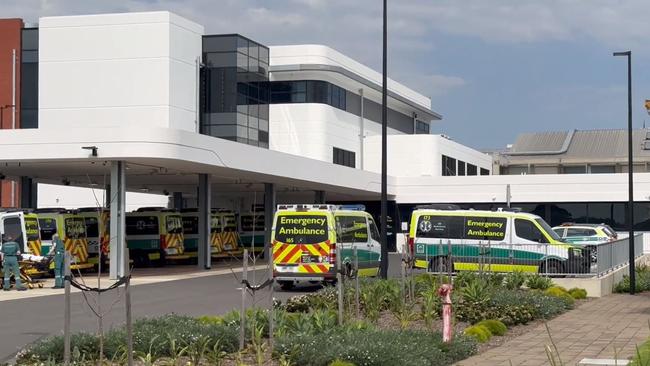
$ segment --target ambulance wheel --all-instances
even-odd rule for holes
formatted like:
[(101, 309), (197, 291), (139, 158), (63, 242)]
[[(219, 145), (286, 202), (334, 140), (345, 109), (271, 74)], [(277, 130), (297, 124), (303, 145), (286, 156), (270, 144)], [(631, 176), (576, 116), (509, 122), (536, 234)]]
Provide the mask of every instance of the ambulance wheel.
[(542, 274), (560, 274), (564, 273), (563, 266), (559, 261), (555, 260), (545, 260), (547, 261), (542, 261), (542, 262), (539, 267), (539, 273)]
[(287, 291), (292, 290), (295, 286), (295, 285), (293, 281), (278, 281), (279, 284), (281, 289), (285, 291)]
[(453, 263), (448, 256), (440, 256), (429, 259), (429, 272), (443, 273), (447, 273), (451, 271), (453, 272)]

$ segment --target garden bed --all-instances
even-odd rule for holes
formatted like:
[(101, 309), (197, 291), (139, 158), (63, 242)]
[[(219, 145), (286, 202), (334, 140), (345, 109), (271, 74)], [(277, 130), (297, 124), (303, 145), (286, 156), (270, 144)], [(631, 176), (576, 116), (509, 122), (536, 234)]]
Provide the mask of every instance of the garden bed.
[[(343, 325), (338, 325), (336, 288), (328, 287), (311, 294), (294, 296), (285, 303), (276, 303), (274, 309), (274, 349), (269, 349), (269, 310), (249, 309), (246, 315), (246, 347), (242, 352), (238, 350), (240, 327), (239, 313), (234, 311), (224, 315), (196, 318), (174, 315), (136, 321), (134, 325), (134, 348), (136, 363), (144, 365), (282, 365), (341, 366), (450, 365), (493, 346), (497, 346), (539, 324), (572, 308), (576, 298), (584, 297), (584, 292), (553, 287), (548, 279), (516, 273), (508, 275), (464, 273), (455, 277), (452, 298), (454, 306), (454, 337), (451, 343), (443, 343), (441, 333), (441, 301), (437, 291), (446, 278), (423, 274), (404, 280), (365, 280), (360, 283), (358, 304), (353, 286), (346, 286), (344, 294), (345, 311)], [(63, 360), (63, 338), (58, 336), (40, 341), (22, 351), (17, 358), (19, 364), (55, 365)], [(73, 358), (77, 364), (96, 364), (99, 353), (99, 341), (97, 335), (77, 334), (72, 338)], [(123, 364), (125, 357), (125, 329), (119, 328), (105, 333), (103, 351), (105, 364)]]

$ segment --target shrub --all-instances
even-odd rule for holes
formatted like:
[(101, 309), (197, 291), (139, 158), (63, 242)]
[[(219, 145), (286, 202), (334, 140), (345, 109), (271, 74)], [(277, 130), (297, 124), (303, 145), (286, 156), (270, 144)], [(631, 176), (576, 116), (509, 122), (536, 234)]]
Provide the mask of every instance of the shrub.
[[(349, 362), (358, 366), (379, 366), (410, 365), (415, 366), (448, 365), (468, 357), (476, 351), (475, 342), (463, 336), (455, 338), (450, 344), (443, 344), (440, 334), (418, 331), (341, 330), (337, 327), (325, 332), (308, 335), (277, 337), (275, 345), (275, 351), (280, 354), (287, 355), (292, 364), (310, 366), (327, 366), (337, 360)], [(313, 346), (327, 343), (327, 347)]]
[(471, 337), (475, 338), (478, 343), (484, 343), (488, 341), (492, 337), (492, 333), (490, 331), (486, 326), (480, 325), (475, 325), (469, 327), (464, 330), (464, 334)]
[[(635, 292), (639, 292), (650, 291), (650, 267), (644, 266), (637, 266), (635, 270), (636, 277)], [(630, 281), (629, 276), (625, 275), (622, 281), (615, 285), (614, 291), (619, 293), (630, 292)]]
[(518, 290), (523, 286), (527, 279), (527, 275), (520, 271), (515, 271), (506, 275), (504, 282), (504, 288), (511, 290)]
[(573, 297), (571, 296), (565, 288), (558, 286), (554, 286), (549, 288), (545, 291), (544, 292), (546, 295), (555, 297), (559, 298), (563, 300), (568, 304), (573, 305), (574, 301), (575, 301)]
[(492, 319), (488, 319), (490, 320), (484, 320), (476, 324), (479, 326), (483, 326), (487, 328), (490, 332), (493, 335), (498, 336), (502, 336), (506, 334), (507, 330), (507, 329), (506, 325), (502, 322), (498, 320)]
[[(39, 364), (51, 360), (55, 362), (62, 362), (64, 351), (64, 338), (61, 334), (40, 340), (18, 354), (17, 359), (17, 364)], [(71, 334), (71, 350), (77, 350), (70, 353), (78, 355), (77, 359), (72, 361), (89, 360), (93, 360), (98, 356), (99, 348), (99, 343), (97, 338), (94, 334), (84, 333)]]
[(350, 362), (339, 360), (337, 359), (329, 364), (329, 366), (354, 366), (356, 365)]
[(573, 288), (568, 291), (571, 296), (575, 299), (577, 300), (580, 299), (586, 299), (587, 297), (587, 292), (585, 289), (577, 288)]
[(224, 319), (223, 317), (206, 315), (204, 316), (198, 317), (197, 320), (203, 324), (210, 325), (220, 325), (225, 324)]
[(526, 286), (531, 289), (545, 290), (552, 286), (552, 281), (549, 277), (544, 277), (538, 274), (536, 274), (529, 277), (528, 278), (526, 282)]

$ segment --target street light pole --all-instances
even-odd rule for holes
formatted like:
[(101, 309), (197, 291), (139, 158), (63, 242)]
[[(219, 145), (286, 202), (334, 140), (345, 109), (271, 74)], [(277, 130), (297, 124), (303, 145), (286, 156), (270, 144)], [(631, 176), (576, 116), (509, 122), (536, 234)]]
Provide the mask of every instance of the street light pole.
[(381, 237), (381, 253), (380, 274), (381, 278), (387, 278), (388, 272), (387, 223), (387, 0), (383, 0), (383, 41), (382, 74), (382, 125), (381, 134), (382, 138), (381, 155), (381, 215), (380, 219)]
[(629, 254), (629, 264), (630, 292), (633, 296), (635, 292), (636, 279), (635, 277), (634, 228), (634, 209), (633, 186), (633, 150), (632, 127), (632, 86), (631, 63), (631, 51), (626, 51), (624, 52), (614, 52), (613, 56), (626, 56), (628, 65), (628, 189), (629, 187), (628, 208)]

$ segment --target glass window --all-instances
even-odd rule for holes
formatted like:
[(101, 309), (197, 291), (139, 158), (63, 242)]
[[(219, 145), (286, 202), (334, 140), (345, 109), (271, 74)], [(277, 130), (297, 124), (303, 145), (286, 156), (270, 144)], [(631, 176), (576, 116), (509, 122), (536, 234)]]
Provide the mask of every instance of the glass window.
[(365, 217), (361, 216), (335, 216), (338, 238), (338, 242), (351, 243), (364, 242), (364, 243), (368, 241), (368, 229)]
[(85, 217), (84, 220), (85, 220), (86, 232), (87, 237), (94, 238), (99, 237), (99, 228), (98, 219), (95, 217)]
[(80, 217), (75, 217), (73, 218), (66, 218), (64, 222), (65, 226), (65, 236), (68, 238), (75, 239), (86, 238), (86, 227), (85, 220)]
[(515, 219), (515, 229), (516, 235), (520, 238), (531, 241), (539, 243), (547, 243), (548, 241), (539, 229), (535, 226), (533, 222), (525, 219)]
[(260, 61), (268, 65), (269, 61), (269, 49), (263, 46), (260, 46), (259, 49), (259, 57)]
[(564, 166), (562, 170), (564, 174), (585, 174), (586, 172), (586, 165), (581, 165), (579, 166)]
[(490, 174), (488, 173), (490, 173), (488, 169), (482, 168), (480, 170), (480, 175), (485, 176)]
[(375, 224), (375, 220), (368, 218), (368, 222), (370, 226), (370, 236), (372, 239), (373, 240), (380, 241), (381, 239), (380, 235), (379, 234), (379, 229), (377, 229), (377, 224)]
[(519, 165), (521, 166), (515, 165), (510, 165), (512, 166), (508, 166), (505, 170), (506, 175), (521, 175), (528, 174), (528, 166), (526, 165)]
[(26, 29), (22, 30), (21, 44), (22, 42), (21, 48), (24, 50), (37, 50), (38, 48), (39, 36), (39, 32), (38, 28), (30, 28)]
[(27, 217), (24, 219), (25, 223), (25, 228), (28, 241), (32, 241), (39, 240), (40, 238), (40, 234), (38, 224), (38, 220), (34, 218), (27, 218)]
[(551, 205), (551, 226), (557, 226), (566, 223), (570, 222), (577, 223), (587, 223), (587, 203), (558, 203)]
[(212, 67), (217, 67), (221, 68), (226, 67), (237, 67), (237, 56), (236, 52), (211, 52), (205, 54), (205, 59), (204, 61), (207, 66)]
[(237, 46), (237, 37), (233, 36), (203, 36), (203, 48), (204, 52), (215, 52), (232, 51), (236, 50)]
[(10, 217), (3, 220), (4, 230), (4, 235), (5, 235), (2, 239), (3, 242), (10, 241), (14, 241), (18, 243), (20, 248), (21, 252), (25, 251), (25, 238), (23, 238), (21, 221), (19, 217)]
[(558, 236), (563, 237), (564, 237), (565, 231), (565, 229), (563, 228), (554, 228), (553, 230)]
[(566, 231), (566, 235), (567, 237), (588, 236), (595, 236), (596, 234), (595, 230), (594, 229), (584, 228), (573, 228), (569, 227)]
[[(265, 146), (268, 147), (269, 137), (269, 133), (266, 131), (264, 131), (260, 130), (259, 132), (258, 130), (259, 141), (260, 143), (264, 143), (268, 145)], [(261, 147), (261, 144), (260, 145)]]
[(634, 229), (640, 231), (650, 231), (650, 204), (645, 202), (634, 202)]
[(459, 216), (439, 216), (423, 215), (418, 218), (418, 225), (416, 233), (416, 237), (429, 238), (462, 239), (463, 238), (464, 218)]
[(20, 60), (24, 63), (37, 63), (38, 61), (38, 51), (36, 50), (23, 50), (22, 53), (22, 60)]
[(477, 166), (472, 164), (467, 163), (467, 175), (470, 176), (476, 176), (477, 174)]
[(125, 227), (126, 235), (159, 235), (158, 218), (155, 216), (127, 216), (125, 219)]
[(311, 244), (325, 242), (328, 238), (328, 228), (327, 217), (324, 215), (279, 215), (277, 219), (275, 227), (275, 240), (288, 244)]
[(416, 123), (416, 129), (415, 133), (418, 134), (429, 134), (430, 132), (430, 126), (428, 123), (421, 121), (417, 120)]
[(466, 167), (466, 163), (462, 161), (459, 160), (458, 163), (458, 176), (465, 176)]
[(52, 218), (39, 218), (38, 220), (40, 229), (41, 239), (44, 240), (52, 240), (52, 236), (57, 233), (57, 229), (56, 220)]
[(590, 173), (595, 174), (616, 173), (616, 167), (613, 165), (594, 165), (590, 166)]
[(263, 231), (265, 226), (264, 215), (260, 214), (254, 215), (256, 216), (250, 215), (240, 215), (240, 230), (246, 232), (259, 231)]
[(237, 37), (237, 51), (242, 54), (244, 55), (248, 55), (249, 49), (249, 41), (246, 39), (241, 37)]
[(334, 147), (333, 150), (333, 163), (335, 164), (342, 165), (354, 168), (356, 165), (356, 156), (355, 152), (349, 151), (342, 149)]
[(179, 215), (171, 215), (166, 217), (166, 225), (167, 233), (174, 234), (178, 233), (182, 233), (183, 227), (182, 217)]
[(196, 216), (183, 216), (182, 219), (183, 229), (183, 233), (186, 234), (198, 234), (199, 224), (198, 225), (199, 218)]
[(449, 157), (445, 155), (442, 155), (442, 175), (445, 176), (455, 176), (456, 174), (456, 159)]

